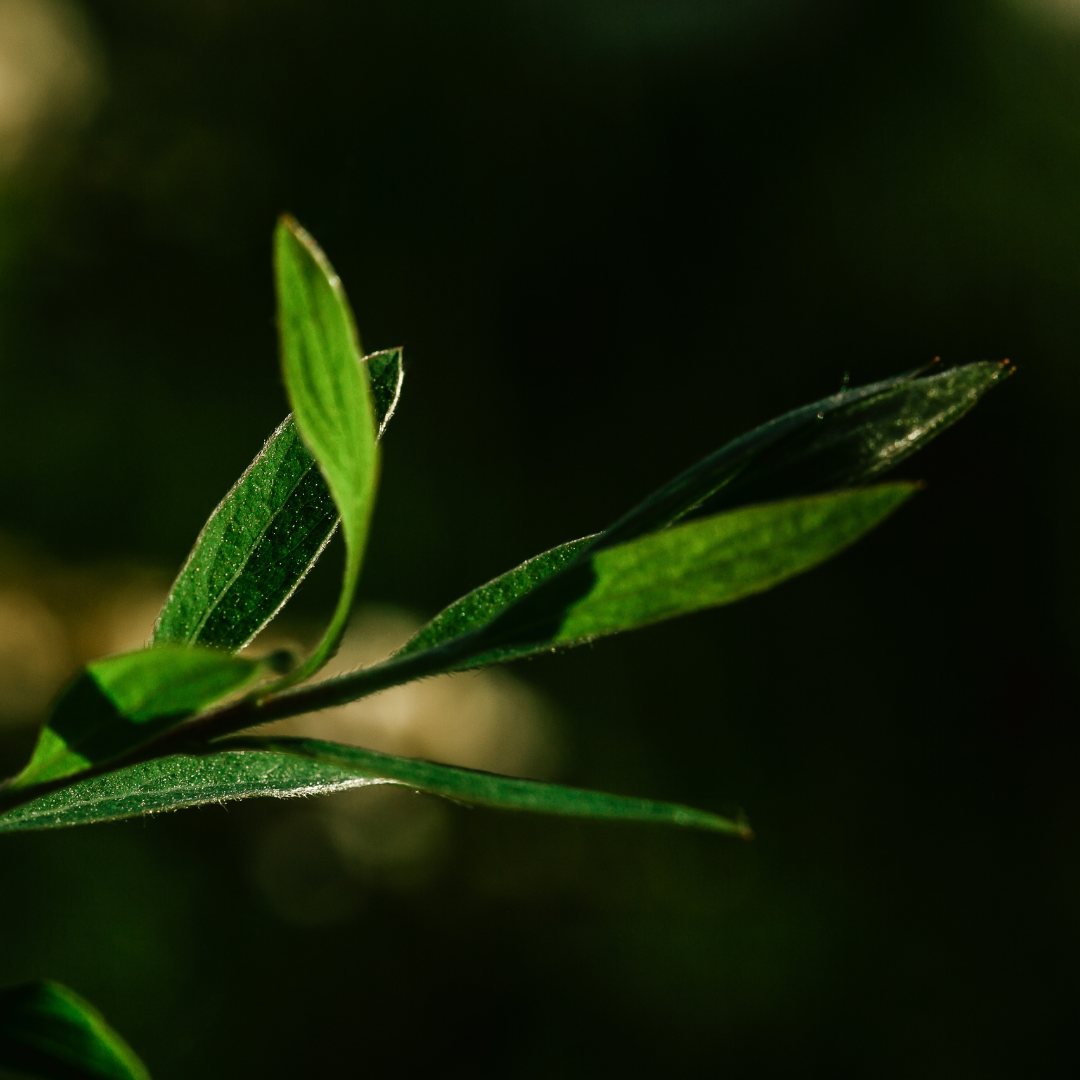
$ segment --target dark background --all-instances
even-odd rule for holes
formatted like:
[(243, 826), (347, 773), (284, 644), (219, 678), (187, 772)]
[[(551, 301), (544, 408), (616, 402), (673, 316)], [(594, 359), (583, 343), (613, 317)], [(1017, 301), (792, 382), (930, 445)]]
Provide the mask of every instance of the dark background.
[[(93, 999), (145, 1058), (156, 1079), (437, 1073), (467, 1076), (1057, 1076), (1076, 1070), (1080, 806), (1076, 783), (1080, 294), (1080, 19), (1040, 19), (1038, 1), (742, 0), (86, 0), (109, 87), (92, 121), (7, 177), (0, 203), (0, 531), (56, 561), (128, 560), (173, 571), (212, 508), (287, 410), (275, 360), (270, 235), (276, 213), (289, 208), (323, 243), (352, 296), (366, 349), (406, 346), (406, 394), (385, 442), (384, 475), (362, 594), (427, 613), (542, 548), (599, 529), (666, 478), (734, 435), (805, 401), (927, 362), (1011, 358), (1020, 373), (903, 471), (930, 483), (899, 516), (838, 560), (763, 597), (517, 667), (562, 713), (565, 781), (748, 814), (758, 834), (753, 844), (642, 827), (610, 827), (453, 809), (449, 855), (420, 883), (367, 882), (357, 917), (320, 929), (287, 925), (262, 903), (244, 867), (245, 838), (267, 810), (255, 803), (61, 833), (0, 837), (0, 977), (57, 977)], [(336, 586), (332, 565), (296, 598), (300, 612), (325, 613)], [(10, 769), (26, 741), (7, 740)]]

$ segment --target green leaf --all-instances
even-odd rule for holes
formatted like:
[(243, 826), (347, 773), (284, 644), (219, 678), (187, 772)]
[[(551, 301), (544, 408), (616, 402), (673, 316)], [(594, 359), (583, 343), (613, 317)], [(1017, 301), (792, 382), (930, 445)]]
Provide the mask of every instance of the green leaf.
[(625, 631), (701, 609), (727, 604), (770, 588), (827, 560), (873, 528), (918, 490), (912, 483), (894, 483), (744, 508), (678, 525), (611, 548), (592, 546), (566, 568), (506, 610), (476, 635), (477, 653), (468, 660), (469, 666), (590, 640), (595, 637)]
[(51, 1080), (150, 1080), (149, 1073), (133, 1052), (93, 1006), (69, 989), (55, 982), (41, 980), (0, 991), (0, 1067)]
[[(244, 647), (279, 612), (318, 558), (338, 524), (338, 513), (328, 487), (290, 416), (284, 421), (210, 517), (179, 574), (160, 613), (151, 644), (199, 644), (234, 650)], [(382, 434), (397, 405), (403, 374), (400, 348), (365, 356), (377, 420)]]
[[(599, 550), (654, 533), (680, 520), (693, 519), (735, 507), (852, 486), (893, 467), (964, 415), (986, 391), (1013, 372), (1002, 363), (976, 363), (943, 371), (915, 372), (861, 388), (845, 390), (781, 416), (724, 446), (669, 482), (604, 532), (551, 549), (473, 591), (443, 610), (395, 655), (400, 658), (442, 645), (485, 626), (504, 610), (568, 567), (588, 549)], [(522, 654), (510, 650), (484, 659), (483, 663)]]
[(856, 389), (848, 389), (792, 411), (732, 441), (670, 481), (602, 533), (595, 542), (597, 547), (610, 547), (657, 530), (687, 516), (703, 516), (724, 509), (850, 487), (880, 475), (914, 453), (968, 412), (985, 392), (1013, 373), (1006, 363), (980, 362), (942, 371), (932, 368)]
[(543, 582), (564, 569), (594, 541), (595, 537), (586, 537), (556, 547), (531, 559), (471, 592), (442, 611), (411, 638), (395, 655), (402, 657), (443, 644), (489, 622), (512, 603), (533, 591)]
[(161, 811), (259, 796), (311, 795), (373, 784), (392, 783), (469, 804), (566, 816), (679, 825), (749, 837), (750, 831), (746, 824), (680, 805), (599, 793), (377, 753), (369, 750), (304, 739), (240, 737), (214, 744), (207, 756), (174, 756), (136, 765), (99, 778), (84, 781), (0, 815), (0, 832), (48, 828), (105, 821)]
[(177, 724), (207, 706), (249, 685), (266, 667), (265, 663), (206, 648), (169, 645), (106, 658), (90, 663), (60, 697), (42, 731), (28, 766), (8, 784), (12, 791), (68, 776), (114, 759), (152, 739), (158, 733)]
[(286, 681), (300, 681), (316, 671), (336, 649), (348, 619), (360, 571), (376, 489), (378, 469), (377, 427), (368, 374), (362, 363), (359, 340), (349, 305), (338, 277), (315, 241), (290, 217), (281, 218), (275, 234), (275, 259), (283, 375), (298, 431), (318, 463), (339, 512), (346, 546), (346, 562), (341, 595), (326, 635), (311, 657)]
[[(384, 663), (273, 698), (260, 712), (264, 721), (335, 706), (398, 684), (440, 672), (464, 670), (580, 643), (705, 608), (725, 604), (769, 588), (828, 559), (869, 531), (913, 494), (918, 484), (891, 483), (741, 509), (689, 522), (607, 549), (587, 545), (558, 570), (482, 626), (413, 652), (410, 645)], [(461, 623), (469, 616), (463, 608)]]

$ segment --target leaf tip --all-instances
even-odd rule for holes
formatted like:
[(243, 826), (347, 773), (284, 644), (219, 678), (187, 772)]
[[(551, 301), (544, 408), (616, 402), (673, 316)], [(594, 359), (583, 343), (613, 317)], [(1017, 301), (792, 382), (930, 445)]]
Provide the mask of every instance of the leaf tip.
[(340, 279), (326, 255), (314, 237), (287, 211), (279, 216), (275, 236), (275, 246), (277, 258), (281, 257), (283, 242), (293, 241), (301, 246), (310, 258), (314, 261), (336, 291), (340, 290)]

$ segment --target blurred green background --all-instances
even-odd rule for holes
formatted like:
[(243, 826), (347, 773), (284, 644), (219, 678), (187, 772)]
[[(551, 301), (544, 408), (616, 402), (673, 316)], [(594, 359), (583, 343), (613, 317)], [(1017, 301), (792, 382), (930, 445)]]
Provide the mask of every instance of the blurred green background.
[[(323, 802), (251, 803), (60, 833), (0, 837), (0, 983), (48, 975), (95, 1001), (162, 1080), (414, 1073), (472, 1076), (722, 1075), (851, 1077), (1073, 1075), (1080, 1057), (1076, 1021), (1080, 884), (1077, 708), (1080, 506), (1080, 0), (83, 0), (0, 0), (0, 677), (0, 765), (13, 772), (30, 743), (42, 696), (79, 659), (138, 636), (207, 515), (287, 411), (275, 357), (269, 232), (287, 208), (320, 239), (349, 288), (367, 350), (405, 345), (405, 396), (386, 438), (382, 489), (362, 589), (372, 627), (423, 616), (544, 547), (597, 530), (666, 478), (741, 431), (816, 397), (926, 363), (1012, 358), (1020, 374), (903, 470), (930, 483), (909, 508), (842, 558), (763, 597), (513, 668), (513, 680), (482, 686), (529, 707), (490, 714), (543, 731), (517, 765), (569, 782), (747, 814), (759, 834), (752, 844), (653, 829), (558, 822), (355, 793)], [(333, 603), (334, 553), (290, 605), (291, 632), (302, 638)]]

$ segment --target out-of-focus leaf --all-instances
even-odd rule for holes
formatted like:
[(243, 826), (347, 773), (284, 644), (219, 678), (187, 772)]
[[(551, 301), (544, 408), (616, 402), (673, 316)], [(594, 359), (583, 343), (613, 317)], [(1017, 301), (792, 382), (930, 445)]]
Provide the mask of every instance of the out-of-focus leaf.
[(162, 731), (250, 684), (266, 666), (262, 663), (208, 648), (170, 645), (115, 656), (92, 662), (61, 695), (43, 729), (29, 764), (9, 785), (16, 790), (78, 773), (91, 766), (105, 763), (143, 744)]
[[(284, 421), (208, 520), (175, 582), (159, 616), (151, 644), (199, 644), (234, 650), (244, 647), (284, 605), (315, 562), (336, 528), (339, 516), (325, 480), (290, 417)], [(403, 376), (400, 348), (364, 357), (381, 435), (396, 406)]]
[[(571, 568), (575, 558), (655, 533), (677, 521), (702, 517), (722, 510), (853, 486), (894, 466), (964, 415), (987, 390), (1012, 373), (1001, 363), (976, 363), (942, 371), (914, 372), (890, 380), (840, 392), (779, 417), (724, 446), (666, 484), (604, 532), (551, 549), (473, 591), (443, 610), (396, 654), (400, 658), (444, 644), (480, 628), (556, 575), (573, 572), (584, 580), (582, 567)], [(515, 648), (470, 661), (487, 663), (523, 654)]]
[(94, 1007), (72, 991), (54, 982), (41, 980), (0, 991), (0, 1067), (47, 1080), (150, 1080), (149, 1073), (134, 1053)]
[(361, 364), (360, 345), (352, 314), (339, 278), (315, 241), (292, 218), (282, 217), (275, 233), (275, 261), (283, 375), (298, 431), (319, 465), (339, 512), (346, 545), (346, 561), (341, 596), (326, 635), (309, 660), (291, 677), (298, 682), (318, 669), (336, 648), (347, 622), (360, 571), (376, 489), (378, 469), (377, 425), (367, 369)]
[(78, 783), (0, 815), (0, 832), (48, 828), (96, 822), (248, 797), (316, 794), (375, 784), (395, 784), (469, 804), (556, 815), (677, 825), (749, 837), (750, 829), (743, 823), (675, 804), (611, 795), (377, 753), (369, 750), (305, 739), (242, 737), (218, 742), (207, 755), (162, 758)]

